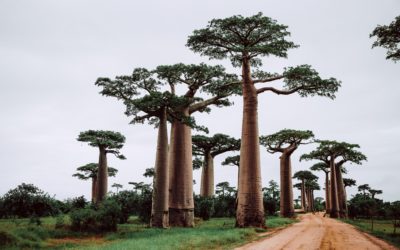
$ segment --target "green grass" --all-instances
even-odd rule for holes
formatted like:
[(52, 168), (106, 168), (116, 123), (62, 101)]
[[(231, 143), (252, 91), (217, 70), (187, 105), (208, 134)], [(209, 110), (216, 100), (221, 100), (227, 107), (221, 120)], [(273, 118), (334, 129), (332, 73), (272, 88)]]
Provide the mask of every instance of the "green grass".
[[(375, 230), (371, 231), (371, 221), (366, 219), (359, 219), (355, 220), (347, 219), (343, 219), (342, 221), (355, 226), (361, 230), (362, 231), (369, 233), (390, 243), (398, 247), (400, 247), (400, 232), (393, 234), (393, 226), (392, 221), (388, 220), (374, 220), (374, 229)], [(399, 229), (396, 231), (400, 231)]]
[[(229, 249), (257, 238), (259, 230), (252, 228), (241, 229), (234, 227), (235, 222), (234, 218), (214, 218), (208, 221), (200, 221), (195, 228), (177, 228), (163, 229), (149, 228), (133, 217), (128, 224), (119, 225), (117, 232), (100, 235), (76, 233), (64, 228), (58, 229), (54, 228), (56, 222), (56, 218), (41, 218), (42, 226), (33, 225), (29, 223), (29, 219), (5, 220), (0, 220), (0, 249), (22, 249), (20, 248), (36, 249), (134, 249)], [(268, 217), (267, 222), (268, 228), (274, 228), (289, 225), (297, 220), (275, 217)], [(1, 245), (2, 238), (4, 242), (10, 239), (11, 243), (6, 247)], [(65, 218), (66, 223), (69, 223), (68, 218)]]

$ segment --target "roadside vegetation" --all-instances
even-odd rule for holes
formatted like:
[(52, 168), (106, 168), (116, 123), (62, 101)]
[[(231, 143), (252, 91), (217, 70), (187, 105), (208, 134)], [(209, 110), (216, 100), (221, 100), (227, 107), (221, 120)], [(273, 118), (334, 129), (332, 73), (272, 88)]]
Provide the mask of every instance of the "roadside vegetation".
[[(67, 248), (82, 249), (150, 249), (173, 249), (228, 249), (258, 238), (258, 234), (260, 231), (254, 228), (234, 228), (235, 223), (234, 218), (216, 218), (206, 221), (200, 219), (196, 219), (196, 225), (193, 229), (179, 228), (171, 228), (167, 230), (155, 228), (151, 228), (137, 217), (130, 217), (126, 224), (119, 224), (116, 232), (100, 233), (75, 231), (71, 230), (71, 225), (68, 216), (62, 216), (60, 217), (46, 217), (40, 219), (41, 223), (39, 225), (30, 219), (0, 219), (0, 245), (1, 249), (41, 248), (46, 249), (63, 249)], [(267, 224), (269, 229), (285, 226), (297, 221), (294, 219), (281, 218), (274, 216), (268, 217)], [(63, 221), (61, 228), (59, 221)]]

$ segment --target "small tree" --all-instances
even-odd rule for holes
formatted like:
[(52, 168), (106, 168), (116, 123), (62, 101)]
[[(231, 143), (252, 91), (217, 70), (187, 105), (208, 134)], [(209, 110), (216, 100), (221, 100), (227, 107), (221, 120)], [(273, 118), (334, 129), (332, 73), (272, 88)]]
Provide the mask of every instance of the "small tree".
[(107, 155), (108, 153), (114, 154), (117, 158), (122, 159), (127, 159), (118, 151), (122, 148), (125, 141), (125, 137), (118, 132), (98, 130), (88, 130), (79, 134), (77, 140), (83, 142), (87, 142), (91, 146), (99, 148), (99, 158), (97, 178), (96, 203), (101, 202), (105, 197), (107, 193), (108, 174)]
[(397, 234), (396, 233), (396, 228), (399, 227), (400, 227), (400, 201), (395, 201), (390, 204), (389, 212), (392, 219), (393, 227), (393, 235)]
[[(86, 180), (91, 179), (92, 183), (91, 192), (91, 198), (92, 202), (96, 202), (97, 178), (98, 170), (98, 163), (90, 163), (83, 166), (77, 168), (77, 173), (73, 174), (72, 176), (82, 180)], [(117, 169), (110, 167), (107, 168), (108, 173), (108, 177), (115, 177), (115, 176), (118, 171)]]
[(311, 143), (311, 140), (314, 136), (311, 131), (302, 131), (298, 130), (284, 129), (274, 134), (267, 136), (260, 136), (260, 144), (266, 147), (268, 152), (273, 153), (277, 152), (281, 153), (280, 160), (280, 215), (283, 217), (294, 217), (293, 193), (292, 180), (291, 157), (292, 153), (302, 144), (306, 144)]
[[(236, 220), (236, 227), (265, 227), (264, 211), (262, 201), (258, 122), (258, 95), (265, 92), (269, 92), (281, 95), (289, 95), (297, 92), (303, 97), (317, 95), (333, 98), (341, 83), (334, 78), (322, 79), (317, 72), (308, 65), (286, 68), (282, 74), (269, 73), (258, 70), (252, 71), (251, 66), (257, 67), (262, 65), (261, 57), (274, 56), (286, 58), (288, 49), (299, 47), (286, 39), (291, 34), (287, 30), (287, 26), (279, 24), (274, 20), (259, 13), (253, 16), (245, 17), (238, 15), (222, 19), (212, 19), (205, 28), (193, 31), (192, 35), (188, 38), (187, 46), (192, 50), (213, 59), (222, 59), (229, 58), (234, 66), (241, 67), (242, 78), (243, 110), (240, 168), (238, 196), (238, 206)], [(269, 86), (265, 87), (255, 87), (260, 84), (272, 82), (284, 78), (285, 86), (281, 89)]]
[(320, 162), (315, 164), (309, 168), (314, 171), (323, 171), (325, 174), (325, 204), (326, 214), (329, 214), (330, 212), (330, 200), (329, 187), (330, 189), (329, 180), (329, 176), (330, 168), (328, 164), (324, 162)]
[(377, 40), (373, 43), (372, 47), (382, 47), (387, 49), (386, 59), (390, 59), (395, 62), (400, 60), (400, 16), (397, 16), (394, 21), (391, 22), (390, 25), (378, 25), (373, 31), (370, 35), (370, 37), (376, 36)]
[(123, 188), (123, 185), (116, 183), (115, 183), (111, 186), (114, 188), (116, 188), (116, 192), (118, 195), (118, 190)]
[(366, 197), (368, 196), (367, 192), (371, 189), (369, 185), (370, 184), (363, 184), (358, 186), (358, 191), (361, 192), (362, 192), (363, 196)]
[(199, 156), (204, 156), (202, 172), (201, 183), (200, 196), (205, 197), (210, 197), (214, 195), (214, 158), (218, 155), (222, 154), (226, 152), (238, 150), (240, 149), (240, 142), (241, 141), (224, 134), (215, 134), (214, 136), (210, 137), (199, 135), (192, 136), (193, 149), (193, 154)]
[(298, 172), (294, 173), (293, 178), (295, 178), (301, 181), (301, 187), (300, 185), (301, 195), (301, 201), (302, 207), (306, 212), (311, 211), (311, 204), (310, 197), (308, 197), (308, 195), (306, 187), (306, 183), (307, 181), (310, 182), (316, 180), (318, 177), (311, 173), (311, 172), (307, 170), (303, 170), (301, 171), (296, 171)]

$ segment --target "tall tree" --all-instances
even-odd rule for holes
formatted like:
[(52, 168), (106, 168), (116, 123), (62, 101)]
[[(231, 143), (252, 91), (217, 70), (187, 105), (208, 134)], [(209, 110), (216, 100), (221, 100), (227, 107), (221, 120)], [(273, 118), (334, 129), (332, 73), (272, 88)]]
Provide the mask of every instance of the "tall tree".
[(306, 212), (310, 211), (310, 207), (311, 203), (310, 198), (308, 195), (308, 193), (306, 187), (306, 182), (311, 182), (318, 179), (319, 178), (310, 172), (311, 171), (306, 170), (302, 170), (295, 173), (294, 172), (293, 178), (295, 178), (301, 181), (301, 187), (300, 185), (301, 195), (301, 201), (302, 207)]
[(323, 171), (325, 174), (325, 204), (326, 214), (329, 214), (330, 212), (330, 194), (329, 190), (330, 190), (329, 178), (330, 168), (328, 164), (324, 162), (320, 162), (315, 164), (309, 168), (313, 171)]
[[(96, 197), (97, 181), (98, 167), (98, 163), (90, 163), (83, 166), (77, 168), (77, 173), (73, 174), (72, 176), (82, 180), (86, 180), (91, 179), (92, 181), (91, 194), (91, 198), (92, 202), (96, 202)], [(114, 177), (118, 171), (117, 169), (110, 167), (107, 168), (108, 172), (108, 176), (110, 177)]]
[[(265, 227), (265, 222), (261, 188), (261, 177), (259, 143), (258, 124), (258, 95), (265, 92), (270, 92), (281, 95), (288, 95), (296, 92), (302, 97), (315, 95), (326, 96), (332, 99), (340, 84), (335, 78), (322, 79), (317, 72), (307, 65), (286, 68), (282, 74), (273, 74), (257, 70), (252, 72), (251, 67), (261, 66), (261, 57), (268, 56), (287, 57), (287, 51), (298, 46), (286, 39), (290, 34), (287, 30), (287, 26), (279, 24), (274, 20), (259, 13), (253, 16), (245, 17), (239, 15), (221, 19), (214, 19), (210, 21), (206, 28), (197, 30), (188, 38), (187, 46), (192, 50), (212, 59), (220, 59), (229, 58), (234, 66), (242, 68), (243, 119), (242, 127), (240, 168), (238, 198), (238, 206), (236, 218), (236, 226), (241, 227)], [(256, 88), (259, 84), (272, 82), (284, 78), (285, 85), (281, 89), (269, 86)]]
[(105, 197), (107, 193), (108, 185), (108, 175), (107, 154), (111, 153), (115, 155), (119, 159), (127, 159), (120, 152), (120, 150), (123, 146), (125, 142), (125, 137), (121, 133), (112, 131), (94, 130), (90, 130), (79, 133), (77, 140), (83, 142), (87, 142), (90, 146), (99, 148), (99, 158), (97, 178), (96, 201), (98, 203), (102, 201)]
[[(226, 97), (239, 92), (238, 84), (232, 84), (237, 82), (237, 77), (231, 74), (227, 74), (222, 66), (208, 66), (204, 64), (194, 65), (174, 64), (176, 65), (159, 66), (155, 71), (159, 79), (163, 80), (171, 86), (182, 84), (186, 86), (187, 90), (182, 96), (187, 101), (175, 109), (179, 111), (186, 120), (192, 121), (191, 115), (196, 112), (209, 112), (212, 105), (217, 107), (228, 106), (232, 104)], [(170, 223), (175, 226), (192, 227), (194, 222), (193, 179), (192, 152), (192, 143), (191, 128), (188, 123), (176, 118), (172, 123), (171, 130), (171, 138), (169, 155), (170, 171), (170, 198), (169, 203), (170, 219)], [(211, 96), (205, 100), (196, 96), (200, 92), (203, 92)]]
[(231, 151), (235, 151), (240, 149), (240, 142), (241, 141), (227, 135), (221, 134), (216, 134), (211, 137), (200, 135), (196, 135), (192, 136), (192, 140), (193, 146), (192, 145), (193, 155), (202, 156), (204, 157), (202, 170), (201, 181), (200, 196), (205, 197), (210, 197), (214, 195), (214, 158), (218, 155)]
[(330, 188), (331, 206), (330, 217), (335, 218), (347, 216), (345, 195), (344, 192), (344, 185), (342, 175), (343, 164), (347, 162), (358, 164), (367, 159), (365, 155), (358, 151), (359, 145), (355, 144), (351, 144), (344, 142), (340, 142), (325, 140), (318, 140), (319, 145), (316, 149), (308, 154), (305, 154), (301, 156), (300, 160), (318, 160), (330, 165)]
[(390, 59), (395, 62), (400, 60), (400, 16), (396, 16), (394, 21), (393, 21), (388, 25), (378, 25), (373, 31), (370, 35), (370, 37), (376, 36), (377, 40), (373, 43), (372, 47), (382, 47), (387, 49), (387, 54), (386, 59)]
[[(196, 65), (175, 64), (159, 66), (151, 72), (145, 69), (135, 69), (132, 75), (116, 77), (113, 81), (107, 78), (99, 78), (96, 84), (103, 87), (102, 94), (116, 97), (123, 100), (127, 107), (127, 114), (135, 116), (134, 122), (148, 119), (150, 123), (159, 124), (159, 139), (157, 149), (156, 165), (164, 167), (156, 167), (156, 179), (155, 192), (161, 192), (162, 199), (155, 198), (156, 202), (165, 206), (165, 196), (169, 201), (169, 225), (175, 226), (193, 226), (194, 213), (192, 171), (191, 128), (204, 129), (203, 127), (197, 126), (190, 115), (195, 112), (210, 112), (209, 106), (213, 105), (218, 107), (232, 105), (227, 98), (230, 94), (240, 93), (238, 86), (231, 83), (237, 81), (237, 77), (231, 74), (227, 74), (222, 66), (208, 66), (204, 64)], [(167, 140), (166, 123), (162, 121), (168, 119), (172, 122), (171, 130), (170, 151), (166, 145)], [(178, 84), (186, 85), (187, 91), (182, 95), (178, 95), (175, 89)], [(139, 99), (134, 97), (138, 94), (138, 88), (143, 90), (149, 95)], [(210, 95), (209, 99), (204, 100), (196, 96), (199, 91)], [(170, 92), (161, 92), (158, 88), (163, 85), (169, 86)], [(169, 186), (169, 195), (164, 193), (168, 190), (165, 185)], [(148, 113), (142, 116), (137, 111)], [(159, 115), (167, 113), (166, 118)], [(168, 216), (164, 211), (163, 219)], [(158, 173), (161, 168), (163, 173)]]
[(273, 153), (277, 152), (281, 153), (280, 160), (280, 215), (283, 217), (294, 217), (293, 191), (292, 180), (291, 155), (301, 144), (306, 144), (311, 143), (311, 140), (314, 136), (311, 131), (302, 131), (298, 130), (284, 129), (274, 134), (267, 136), (260, 136), (260, 144), (266, 147), (268, 152)]

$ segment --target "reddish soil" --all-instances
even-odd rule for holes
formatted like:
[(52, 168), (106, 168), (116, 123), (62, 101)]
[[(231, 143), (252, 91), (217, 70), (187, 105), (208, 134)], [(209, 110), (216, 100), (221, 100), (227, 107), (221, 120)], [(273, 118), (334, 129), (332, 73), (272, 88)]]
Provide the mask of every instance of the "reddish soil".
[(341, 222), (337, 220), (323, 217), (321, 213), (317, 214), (307, 214), (300, 216), (300, 222), (277, 232), (268, 237), (258, 241), (250, 243), (236, 249), (241, 250), (263, 250), (267, 249), (276, 250), (284, 249), (291, 250), (323, 250), (327, 249), (332, 250), (392, 250), (399, 249), (379, 239), (368, 234), (359, 231), (351, 225)]

